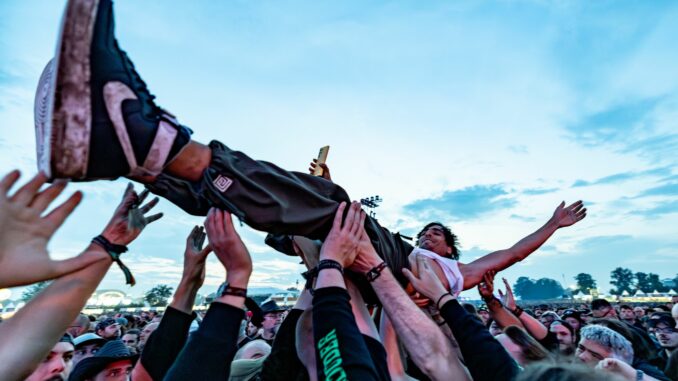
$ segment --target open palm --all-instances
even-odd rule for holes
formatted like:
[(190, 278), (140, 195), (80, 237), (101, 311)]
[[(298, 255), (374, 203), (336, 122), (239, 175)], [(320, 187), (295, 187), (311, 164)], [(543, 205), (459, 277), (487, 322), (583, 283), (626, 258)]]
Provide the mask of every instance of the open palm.
[(76, 271), (93, 263), (97, 259), (90, 256), (79, 256), (64, 260), (54, 260), (50, 258), (47, 249), (47, 244), (55, 232), (72, 212), (82, 199), (82, 194), (77, 192), (49, 213), (42, 215), (56, 197), (64, 190), (66, 184), (54, 184), (41, 191), (40, 189), (47, 179), (45, 175), (39, 174), (32, 179), (11, 196), (8, 195), (9, 190), (20, 177), (19, 171), (13, 171), (0, 180), (0, 287), (8, 287), (25, 285), (53, 278)]
[(557, 223), (559, 227), (565, 227), (570, 226), (585, 218), (587, 209), (584, 206), (583, 201), (580, 200), (566, 207), (564, 201), (558, 206), (554, 212), (552, 219)]

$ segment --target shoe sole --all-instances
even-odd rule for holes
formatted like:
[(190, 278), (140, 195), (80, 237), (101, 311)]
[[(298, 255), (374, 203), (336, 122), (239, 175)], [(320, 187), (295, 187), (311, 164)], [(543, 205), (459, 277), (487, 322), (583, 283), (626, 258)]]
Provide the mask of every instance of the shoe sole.
[(45, 68), (36, 93), (36, 130), (38, 166), (50, 179), (65, 178), (76, 180), (86, 180), (89, 154), (89, 147), (92, 123), (90, 84), (90, 51), (94, 25), (100, 0), (69, 0), (63, 15), (54, 61)]

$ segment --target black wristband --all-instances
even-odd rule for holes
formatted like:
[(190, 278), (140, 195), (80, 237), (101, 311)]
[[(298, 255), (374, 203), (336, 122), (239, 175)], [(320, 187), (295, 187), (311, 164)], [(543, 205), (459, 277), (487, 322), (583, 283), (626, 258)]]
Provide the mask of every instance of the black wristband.
[(135, 279), (131, 272), (127, 266), (123, 264), (122, 260), (120, 259), (120, 255), (128, 251), (127, 247), (123, 245), (112, 244), (109, 240), (102, 235), (98, 235), (92, 239), (92, 243), (96, 244), (100, 246), (107, 252), (114, 262), (116, 262), (125, 275), (126, 283), (132, 286), (134, 286), (136, 283)]
[(324, 259), (319, 262), (317, 269), (318, 273), (322, 270), (327, 269), (335, 269), (339, 271), (342, 275), (344, 273), (343, 268), (340, 263), (334, 260), (328, 259)]
[(366, 273), (366, 277), (369, 282), (373, 282), (375, 280), (381, 275), (381, 273), (387, 266), (386, 262), (382, 262), (382, 263), (376, 266), (371, 269)]
[(512, 312), (516, 317), (520, 317), (523, 312), (523, 309), (521, 307), (517, 306), (516, 307)]
[(222, 297), (228, 295), (246, 298), (247, 296), (247, 288), (242, 288), (230, 286), (228, 282), (223, 282), (220, 286), (217, 292), (217, 296)]
[(435, 304), (437, 309), (440, 310), (440, 308), (439, 304), (442, 299), (446, 296), (448, 295), (453, 296), (451, 293), (447, 292), (439, 297)]

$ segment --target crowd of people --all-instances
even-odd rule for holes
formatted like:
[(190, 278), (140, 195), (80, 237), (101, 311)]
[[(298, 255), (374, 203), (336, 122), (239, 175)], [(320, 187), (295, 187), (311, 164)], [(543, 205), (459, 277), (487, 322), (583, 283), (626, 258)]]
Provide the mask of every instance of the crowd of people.
[[(50, 279), (51, 283), (13, 316), (0, 324), (0, 379), (41, 381), (62, 380), (605, 380), (678, 380), (678, 305), (646, 306), (612, 305), (603, 298), (576, 309), (545, 305), (519, 307), (506, 280), (504, 291), (495, 296), (494, 276), (532, 254), (560, 229), (576, 224), (587, 216), (582, 201), (559, 205), (544, 225), (509, 248), (492, 252), (469, 263), (460, 263), (456, 236), (442, 222), (427, 223), (419, 232), (414, 246), (399, 234), (386, 230), (332, 181), (326, 164), (312, 162), (311, 173), (320, 167), (321, 176), (287, 171), (267, 162), (255, 160), (214, 140), (208, 146), (191, 140), (191, 131), (154, 102), (154, 97), (115, 38), (111, 1), (69, 0), (57, 44), (57, 56), (46, 66), (38, 85), (35, 110), (40, 173), (13, 192), (20, 174), (13, 170), (0, 181), (0, 287), (23, 286)], [(160, 198), (145, 201), (151, 191), (192, 214), (206, 216), (203, 226), (195, 226), (186, 239), (182, 277), (165, 311), (87, 316), (80, 312), (113, 263), (123, 272), (128, 284), (135, 284), (134, 272), (122, 262), (130, 245), (150, 223), (160, 219), (163, 213), (150, 214)], [(58, 261), (50, 258), (46, 244), (82, 199), (78, 191), (57, 207), (49, 207), (65, 188), (64, 181), (45, 182), (62, 178), (91, 181), (122, 176), (146, 186), (139, 195), (131, 182), (109, 221), (77, 257)], [(306, 267), (304, 288), (292, 309), (281, 308), (272, 301), (258, 305), (246, 295), (254, 262), (233, 225), (232, 215), (251, 227), (269, 233), (265, 243), (285, 254), (300, 257)], [(213, 254), (224, 267), (227, 276), (205, 314), (193, 312), (196, 296), (205, 279), (205, 261)], [(485, 304), (479, 309), (459, 301), (460, 291), (476, 288)]]

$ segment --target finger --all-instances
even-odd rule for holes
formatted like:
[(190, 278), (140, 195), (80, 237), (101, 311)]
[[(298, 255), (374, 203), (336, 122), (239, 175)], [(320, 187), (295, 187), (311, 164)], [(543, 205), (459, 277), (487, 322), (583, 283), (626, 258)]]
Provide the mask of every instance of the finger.
[(235, 229), (233, 224), (232, 217), (230, 213), (224, 210), (220, 210), (221, 214), (222, 221), (226, 234), (235, 234)]
[(58, 197), (66, 187), (66, 183), (60, 183), (58, 184), (54, 184), (42, 191), (34, 198), (29, 207), (34, 209), (42, 213), (56, 197)]
[(199, 227), (199, 237), (198, 248), (202, 248), (204, 244), (206, 238), (206, 234), (203, 227)]
[(504, 298), (504, 293), (500, 290), (502, 289), (498, 289), (498, 293), (500, 297), (500, 298)]
[(355, 202), (352, 202), (344, 219), (344, 222), (342, 226), (342, 230), (347, 230), (350, 232), (354, 220), (355, 212), (356, 214)]
[(333, 229), (341, 229), (341, 225), (342, 221), (343, 213), (346, 206), (346, 202), (341, 202), (339, 205), (335, 214), (335, 217), (333, 223)]
[(420, 277), (421, 277), (423, 272), (426, 267), (425, 261), (425, 257), (422, 255), (416, 255), (415, 258), (417, 268), (417, 272)]
[(147, 217), (145, 218), (146, 222), (146, 224), (149, 224), (163, 217), (164, 214), (161, 212)]
[(20, 177), (20, 175), (21, 175), (19, 170), (14, 170), (5, 175), (1, 181), (0, 179), (0, 191), (4, 194), (6, 194), (9, 190), (15, 183)]
[(358, 223), (356, 227), (356, 231), (355, 234), (360, 236), (361, 239), (365, 231), (364, 227), (366, 218), (366, 214), (365, 211), (361, 209), (360, 214), (360, 218)]
[(211, 251), (212, 253), (212, 247), (211, 245), (207, 245), (204, 249), (201, 250), (199, 254), (202, 257), (206, 257)]
[(119, 207), (119, 210), (127, 211), (135, 204), (138, 197), (136, 194), (132, 183), (128, 183), (128, 185), (125, 190), (123, 194), (123, 198)]
[(208, 235), (208, 237), (212, 240), (214, 239), (214, 235), (215, 233), (214, 229), (215, 223), (215, 208), (210, 208), (204, 222), (204, 225)]
[(190, 244), (194, 244), (195, 240), (195, 236), (198, 226), (197, 228), (197, 225), (193, 227), (187, 238), (187, 244), (192, 245)]
[[(141, 213), (144, 214), (145, 214), (158, 204), (159, 200), (159, 199), (157, 196), (140, 208)], [(141, 197), (139, 202), (138, 200), (138, 204), (141, 204)]]
[(15, 202), (23, 205), (27, 205), (34, 199), (35, 195), (42, 185), (46, 182), (47, 178), (44, 173), (40, 172), (35, 176), (27, 183), (22, 186), (11, 198), (12, 202)]
[(418, 281), (418, 280), (410, 270), (406, 268), (403, 268), (401, 271), (402, 273), (413, 286), (415, 286), (415, 282)]
[(137, 202), (137, 205), (141, 205), (147, 197), (149, 195), (149, 191), (148, 189), (144, 189), (141, 194), (139, 194)]
[(358, 202), (356, 205), (356, 212), (354, 216), (354, 220), (350, 231), (352, 235), (357, 237), (360, 230), (361, 224), (362, 221), (364, 224), (364, 212), (361, 208), (361, 206)]
[(79, 190), (72, 195), (63, 203), (57, 207), (46, 216), (43, 218), (52, 224), (52, 229), (50, 233), (52, 233), (62, 225), (65, 220), (73, 211), (81, 201), (83, 197), (83, 195)]
[(583, 208), (583, 206), (584, 206), (582, 201), (579, 201), (573, 204), (569, 207), (570, 209), (571, 210), (576, 213), (577, 212)]

